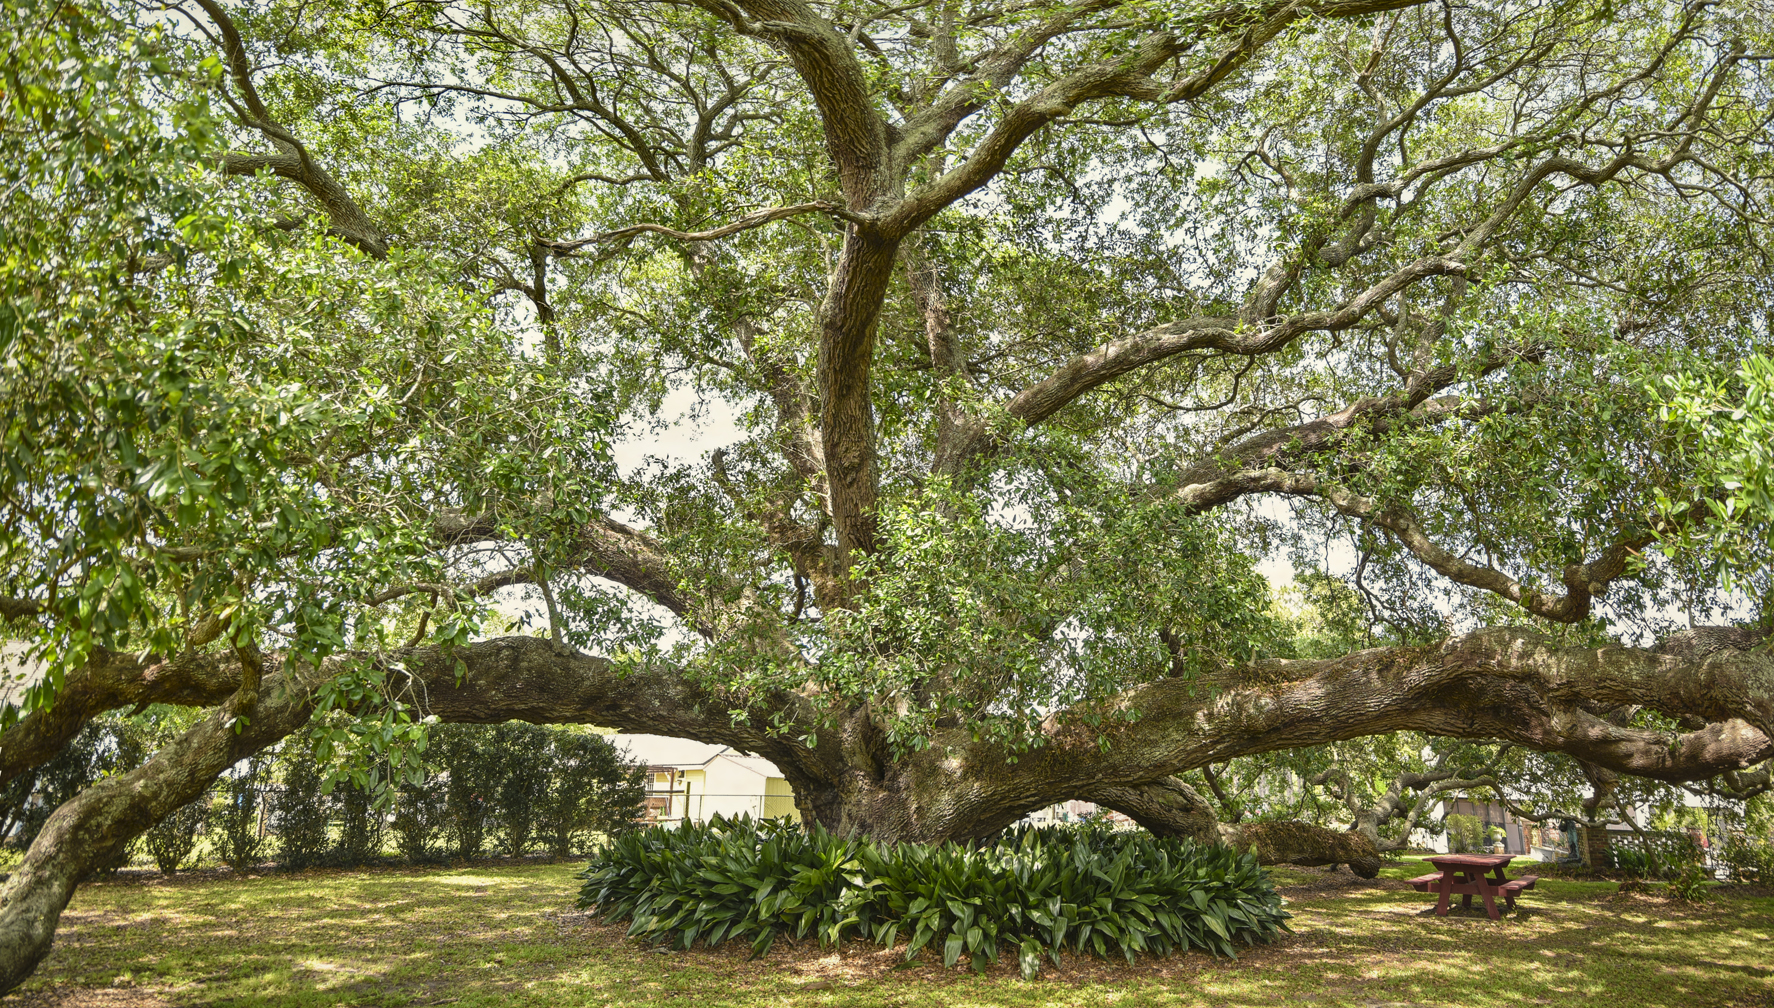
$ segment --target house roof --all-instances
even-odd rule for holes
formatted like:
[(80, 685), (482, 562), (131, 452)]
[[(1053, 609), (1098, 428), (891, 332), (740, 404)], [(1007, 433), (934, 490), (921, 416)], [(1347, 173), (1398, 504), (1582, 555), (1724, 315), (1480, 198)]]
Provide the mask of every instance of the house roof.
[(615, 734), (604, 737), (615, 747), (627, 751), (632, 758), (649, 766), (702, 767), (716, 756), (728, 750), (727, 746), (652, 734)]
[(781, 777), (782, 775), (774, 763), (762, 757), (742, 754), (729, 748), (720, 757), (766, 777)]
[(765, 777), (780, 777), (780, 772), (772, 762), (761, 757), (743, 754), (729, 746), (650, 734), (615, 734), (604, 737), (614, 746), (627, 751), (630, 757), (649, 766), (688, 769), (703, 768), (719, 757)]

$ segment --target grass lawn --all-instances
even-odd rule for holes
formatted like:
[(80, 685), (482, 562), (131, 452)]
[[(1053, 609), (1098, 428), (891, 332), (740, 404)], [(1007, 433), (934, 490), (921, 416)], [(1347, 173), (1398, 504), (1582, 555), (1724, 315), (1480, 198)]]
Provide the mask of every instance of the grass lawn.
[(1027, 983), (1005, 961), (981, 976), (932, 964), (894, 970), (902, 955), (859, 944), (838, 953), (802, 944), (748, 963), (738, 944), (709, 952), (662, 953), (637, 946), (572, 907), (575, 864), (388, 870), (107, 882), (83, 886), (64, 917), (55, 948), (23, 991), (0, 1000), (0, 1007), (96, 1005), (134, 1006), (218, 1004), (247, 1006), (386, 1005), (684, 1006), (688, 1008), (1084, 1006), (1451, 1006), (1604, 1005), (1615, 1008), (1774, 1004), (1774, 899), (1719, 893), (1698, 907), (1616, 891), (1614, 884), (1543, 880), (1517, 913), (1493, 924), (1478, 911), (1435, 918), (1431, 900), (1399, 881), (1426, 870), (1413, 860), (1368, 883), (1342, 873), (1282, 868), (1276, 874), (1295, 916), (1292, 936), (1228, 962), (1197, 953), (1136, 963), (1075, 958)]

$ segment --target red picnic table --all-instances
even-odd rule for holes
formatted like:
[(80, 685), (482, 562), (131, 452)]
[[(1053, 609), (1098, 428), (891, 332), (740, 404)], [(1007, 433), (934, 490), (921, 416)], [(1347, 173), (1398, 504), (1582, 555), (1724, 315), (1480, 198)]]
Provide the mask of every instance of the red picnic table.
[[(1504, 869), (1514, 859), (1508, 855), (1451, 854), (1430, 857), (1426, 859), (1437, 868), (1438, 872), (1409, 880), (1418, 892), (1436, 891), (1440, 896), (1434, 913), (1443, 917), (1448, 913), (1451, 895), (1461, 894), (1463, 908), (1470, 908), (1474, 894), (1481, 897), (1491, 920), (1501, 919), (1495, 898), (1502, 895), (1508, 909), (1513, 910), (1517, 893), (1535, 888), (1538, 876), (1525, 876), (1512, 880), (1505, 878)], [(1487, 877), (1486, 872), (1493, 872), (1493, 877)]]

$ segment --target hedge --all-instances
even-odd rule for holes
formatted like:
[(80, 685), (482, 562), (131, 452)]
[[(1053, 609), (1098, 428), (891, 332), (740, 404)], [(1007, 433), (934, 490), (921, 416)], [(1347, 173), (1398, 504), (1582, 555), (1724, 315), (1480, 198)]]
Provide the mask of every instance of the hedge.
[(1280, 897), (1253, 855), (1222, 846), (1091, 828), (1021, 828), (983, 846), (888, 844), (834, 836), (816, 824), (810, 832), (785, 820), (754, 821), (746, 817), (636, 831), (617, 838), (588, 863), (578, 903), (611, 920), (630, 920), (629, 934), (688, 950), (699, 938), (711, 948), (729, 940), (749, 941), (755, 956), (765, 953), (778, 935), (811, 936), (825, 946), (856, 936), (891, 948), (904, 936), (908, 961), (926, 946), (940, 950), (945, 965), (953, 967), (964, 952), (980, 972), (1008, 945), (1015, 950), (1023, 976), (1036, 976), (1044, 954), (1057, 964), (1062, 950), (1127, 957), (1198, 948), (1233, 957), (1236, 943), (1269, 941), (1286, 928)]
[[(398, 854), (413, 863), (480, 855), (490, 840), (508, 855), (521, 856), (540, 844), (559, 857), (579, 853), (595, 839), (630, 828), (643, 812), (645, 792), (643, 769), (630, 765), (602, 736), (520, 723), (493, 725), (438, 725), (430, 728), (427, 761), (439, 770), (420, 784), (399, 788), (390, 814), (373, 809), (369, 794), (347, 783), (325, 794), (323, 770), (303, 737), (294, 737), (229, 769), (210, 793), (178, 810), (144, 834), (140, 844), (165, 873), (187, 866), (202, 836), (215, 856), (242, 871), (269, 857), (291, 870), (318, 864), (354, 865), (383, 860), (387, 832), (392, 829)], [(0, 839), (23, 850), (57, 806), (102, 777), (134, 769), (150, 754), (152, 740), (136, 721), (113, 716), (94, 720), (56, 758), (0, 788)], [(126, 851), (105, 871), (126, 864)]]

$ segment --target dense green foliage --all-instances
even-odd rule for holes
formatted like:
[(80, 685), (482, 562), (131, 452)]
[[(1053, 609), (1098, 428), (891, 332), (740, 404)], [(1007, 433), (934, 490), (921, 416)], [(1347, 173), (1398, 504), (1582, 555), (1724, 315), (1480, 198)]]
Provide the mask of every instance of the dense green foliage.
[(1739, 832), (1727, 835), (1719, 845), (1716, 853), (1718, 858), (1726, 868), (1732, 881), (1756, 883), (1774, 879), (1774, 842), (1765, 837), (1752, 837)]
[(262, 813), (271, 771), (271, 758), (267, 755), (256, 755), (241, 762), (224, 776), (208, 813), (218, 857), (238, 873), (258, 865), (266, 845), (267, 833)]
[(163, 819), (143, 835), (142, 844), (158, 869), (165, 874), (172, 874), (184, 867), (188, 867), (188, 861), (197, 848), (199, 831), (204, 828), (207, 819), (208, 801), (198, 801), (183, 806)]
[(281, 866), (293, 869), (305, 868), (320, 861), (330, 848), (329, 827), (333, 803), (324, 800), (323, 789), (327, 779), (323, 766), (317, 762), (311, 747), (294, 740), (284, 745), (280, 754), (281, 786), (272, 792), (268, 805), (269, 828), (276, 834), (278, 843), (277, 860)]
[(1760, 574), (1767, 570), (1774, 545), (1774, 360), (1766, 344), (1774, 335), (1765, 331), (1761, 351), (1745, 358), (1735, 373), (1667, 375), (1656, 390), (1663, 399), (1661, 414), (1690, 444), (1697, 463), (1696, 485), (1717, 489), (1697, 500), (1660, 498), (1659, 510), (1675, 519), (1696, 518), (1670, 546), (1683, 546), (1711, 559), (1705, 572), (1727, 586), (1743, 588), (1755, 596), (1767, 626), (1774, 626), (1774, 603), (1769, 582)]
[[(486, 836), (496, 837), (501, 853), (521, 857), (539, 845), (558, 858), (580, 853), (632, 827), (643, 811), (643, 774), (598, 734), (512, 722), (497, 726), (435, 725), (425, 759), (431, 771), (418, 785), (402, 784), (392, 810), (377, 810), (371, 788), (347, 780), (332, 788), (310, 737), (291, 737), (277, 751), (243, 762), (222, 779), (214, 791), (176, 811), (144, 835), (140, 845), (163, 872), (185, 867), (206, 838), (211, 855), (242, 871), (270, 858), (283, 868), (299, 869), (319, 864), (369, 865), (386, 860), (384, 837), (391, 828), (398, 857), (412, 863), (483, 856)], [(0, 833), (13, 848), (26, 849), (55, 807), (101, 777), (139, 766), (157, 733), (154, 725), (119, 716), (93, 721), (56, 759), (11, 784), (0, 809)]]
[(832, 945), (854, 936), (892, 947), (903, 936), (908, 960), (928, 945), (950, 967), (965, 953), (977, 971), (998, 958), (1001, 946), (1013, 948), (1024, 976), (1035, 976), (1045, 955), (1058, 964), (1061, 951), (1134, 956), (1198, 948), (1233, 957), (1236, 942), (1268, 941), (1285, 928), (1286, 917), (1272, 884), (1252, 856), (1223, 847), (1094, 828), (1020, 829), (980, 846), (888, 844), (836, 837), (816, 825), (810, 832), (785, 821), (717, 818), (706, 824), (651, 828), (619, 838), (598, 853), (583, 874), (580, 902), (613, 919), (629, 919), (631, 935), (688, 949), (700, 938), (709, 946), (740, 939), (761, 954), (783, 932)]
[(22, 850), (28, 847), (56, 808), (99, 779), (133, 769), (141, 763), (151, 745), (151, 733), (141, 724), (129, 718), (110, 716), (90, 721), (53, 759), (11, 780), (0, 791), (0, 841)]
[[(893, 705), (889, 742), (916, 751), (947, 718), (1020, 748), (1040, 740), (1029, 711), (1101, 700), (1142, 681), (1288, 650), (1254, 561), (1286, 544), (1303, 571), (1359, 582), (1373, 623), (1422, 639), (1516, 610), (1432, 577), (1402, 542), (1327, 503), (1332, 486), (1414, 515), (1426, 535), (1544, 593), (1570, 565), (1687, 507), (1692, 485), (1763, 500), (1756, 355), (1767, 343), (1759, 217), (1765, 17), (1658, 3), (1513, 3), (1302, 18), (1183, 106), (1111, 94), (1029, 136), (974, 199), (954, 200), (903, 244), (903, 266), (931, 278), (968, 364), (954, 371), (931, 360), (926, 305), (909, 274), (884, 281), (869, 384), (879, 543), (813, 581), (782, 544), (831, 533), (814, 476), (784, 464), (794, 432), (771, 402), (809, 401), (839, 224), (820, 214), (690, 245), (620, 229), (640, 221), (693, 229), (763, 206), (829, 199), (836, 184), (818, 102), (774, 49), (700, 8), (640, 17), (620, 4), (452, 12), (448, 5), (273, 4), (239, 18), (264, 112), (251, 114), (205, 31), (128, 10), (31, 1), (16, 20), (10, 115), (36, 128), (4, 132), (10, 252), (0, 275), (7, 479), (26, 490), (5, 505), (0, 582), (35, 608), (29, 633), (54, 672), (26, 706), (39, 707), (93, 646), (176, 651), (212, 616), (223, 647), (286, 648), (306, 663), (346, 649), (467, 640), (481, 615), (480, 568), (438, 546), (428, 523), (441, 510), (490, 516), (508, 573), (566, 642), (648, 660), (672, 659), (745, 705), (813, 679), (829, 702)], [(1315, 476), (1291, 522), (1233, 501), (1219, 514), (1196, 513), (1168, 493), (1191, 463), (1256, 435), (1391, 395), (1406, 375), (1438, 369), (1436, 392), (1482, 405), (1419, 422), (1358, 427), (1295, 468)], [(1093, 349), (1153, 326), (1237, 314), (1273, 269), (1275, 318), (1352, 314), (1251, 353), (1192, 351), (1112, 376), (1033, 427), (1005, 419), (1013, 396)], [(1657, 629), (1665, 606), (1716, 604), (1731, 584), (1761, 598), (1768, 547), (1761, 524), (1721, 552), (1670, 539), (1575, 636)], [(990, 89), (1012, 104), (1189, 14), (1145, 8), (1102, 26), (1073, 10), (1038, 59)], [(704, 457), (614, 468), (612, 434), (669, 420), (673, 392), (730, 415), (738, 432), (717, 479)], [(416, 736), (380, 671), (349, 662), (325, 689), (376, 727), (336, 734), (364, 774)], [(646, 591), (588, 576), (576, 530), (619, 509), (634, 516), (661, 562)], [(293, 176), (215, 168), (293, 137), (383, 237), (354, 245)], [(867, 103), (964, 87), (895, 8)], [(1552, 155), (1601, 164), (1622, 148), (1677, 160), (1589, 186), (1527, 171)], [(938, 430), (959, 416), (1003, 435), (973, 473), (931, 466)], [(989, 103), (900, 182), (921, 186), (1002, 124)], [(1023, 7), (962, 31), (957, 51), (989, 52), (1044, 16)], [(701, 601), (679, 627), (745, 626), (731, 635), (662, 634), (659, 584)], [(623, 108), (556, 106), (580, 74), (624, 81)], [(633, 30), (652, 62), (566, 27), (581, 21)], [(1459, 270), (1415, 268), (1475, 233)], [(1718, 102), (1685, 118), (1716, 72), (1726, 76)], [(1354, 576), (1326, 560), (1332, 542), (1361, 558)], [(472, 816), (455, 818), (458, 847), (476, 845)], [(1225, 40), (1206, 31), (1191, 60)], [(686, 133), (683, 107), (709, 118)]]
[(1638, 830), (1630, 834), (1613, 838), (1604, 855), (1603, 866), (1640, 878), (1679, 879), (1690, 866), (1700, 865), (1704, 858), (1704, 851), (1694, 837), (1684, 830)]
[(440, 856), (479, 857), (489, 833), (495, 834), (502, 852), (522, 857), (537, 838), (557, 857), (580, 852), (599, 837), (622, 833), (641, 815), (645, 788), (641, 768), (628, 764), (608, 742), (594, 734), (515, 723), (494, 726), (434, 725), (426, 758), (439, 771), (418, 785), (404, 784), (399, 788), (391, 824), (401, 854), (411, 861), (433, 860)]
[(579, 376), (528, 358), (522, 336), (499, 331), (482, 297), (459, 286), (454, 265), (419, 249), (369, 257), (283, 216), (261, 188), (232, 186), (215, 170), (229, 145), (211, 104), (224, 72), (216, 57), (194, 57), (167, 19), (124, 8), (32, 1), (8, 7), (0, 143), (0, 187), (8, 193), (0, 249), (0, 464), (9, 490), (0, 506), (0, 593), (36, 619), (14, 625), (50, 673), (0, 712), (0, 727), (52, 703), (63, 676), (96, 648), (168, 654), (208, 644), (246, 655), (275, 651), (312, 674), (329, 654), (360, 648), (315, 687), (322, 710), (350, 708), (356, 723), (328, 728), (323, 743), (347, 753), (340, 769), (379, 789), (390, 779), (416, 776), (419, 726), (387, 684), (388, 670), (363, 659), (403, 641), (465, 643), (482, 607), (469, 597), (430, 595), (423, 621), (408, 600), (368, 601), (388, 584), (437, 583), (444, 564), (428, 543), (437, 507), (489, 507), (515, 494), (505, 519), (529, 538), (533, 495), (548, 489), (575, 503), (559, 519), (602, 497), (610, 413)]
[(627, 831), (642, 812), (644, 785), (640, 769), (631, 765), (600, 735), (512, 722), (496, 726), (440, 725), (431, 727), (425, 759), (432, 771), (420, 782), (399, 784), (389, 814), (375, 811), (369, 790), (349, 781), (328, 792), (311, 750), (291, 742), (285, 743), (281, 787), (273, 791), (271, 828), (278, 834), (277, 862), (297, 869), (315, 863), (361, 864), (381, 860), (384, 831), (392, 830), (397, 856), (410, 863), (484, 856), (490, 835), (505, 855), (524, 856), (539, 838), (556, 857), (581, 852), (607, 836)]

